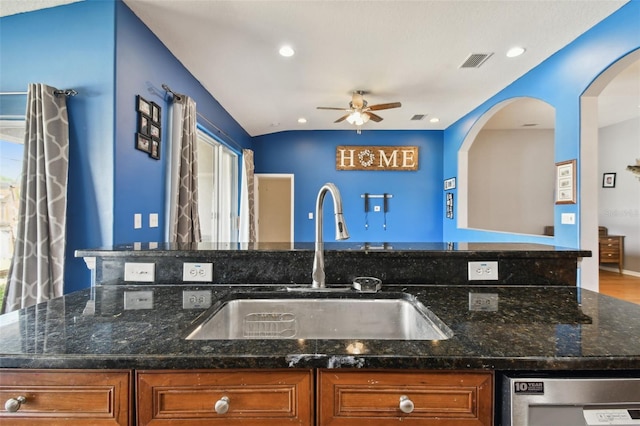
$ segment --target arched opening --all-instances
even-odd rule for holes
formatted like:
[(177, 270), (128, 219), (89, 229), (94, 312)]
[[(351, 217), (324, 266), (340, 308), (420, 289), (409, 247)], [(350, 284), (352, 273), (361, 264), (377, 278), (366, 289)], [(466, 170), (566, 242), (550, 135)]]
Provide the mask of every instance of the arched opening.
[[(599, 244), (598, 226), (607, 226), (609, 233), (625, 234), (625, 272), (635, 275), (632, 270), (640, 271), (640, 227), (638, 217), (640, 201), (640, 184), (625, 167), (632, 165), (640, 155), (638, 148), (638, 135), (640, 131), (640, 50), (636, 50), (617, 61), (592, 82), (581, 98), (580, 173), (580, 248), (592, 251), (593, 257), (583, 259), (581, 266), (581, 286), (590, 290), (599, 291)], [(616, 173), (617, 178), (615, 187), (603, 188), (603, 172)], [(621, 150), (626, 151), (626, 155), (617, 158), (615, 152)], [(601, 151), (603, 167), (606, 163), (606, 171), (600, 166)], [(618, 147), (620, 143), (628, 143), (627, 147)]]
[(539, 235), (545, 235), (545, 229), (554, 224), (554, 166), (555, 109), (545, 102), (531, 98), (517, 98), (500, 103), (487, 112), (468, 135), (459, 152), (460, 176), (460, 200), (458, 225), (462, 227), (499, 232)]

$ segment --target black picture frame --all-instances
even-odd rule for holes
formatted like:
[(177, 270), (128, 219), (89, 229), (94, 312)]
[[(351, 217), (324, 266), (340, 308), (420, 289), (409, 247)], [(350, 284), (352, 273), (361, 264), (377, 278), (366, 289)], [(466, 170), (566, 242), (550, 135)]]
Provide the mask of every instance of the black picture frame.
[(158, 160), (160, 159), (160, 142), (161, 141), (152, 139), (150, 147), (151, 147), (149, 154), (151, 158)]
[(150, 122), (148, 127), (149, 131), (148, 135), (153, 139), (156, 140), (160, 140), (161, 138), (161, 128), (159, 124), (152, 122)]
[(140, 133), (136, 133), (136, 142), (135, 147), (139, 150), (147, 153), (151, 153), (151, 145), (152, 141), (150, 137), (146, 135)]
[(143, 135), (148, 136), (150, 135), (149, 131), (149, 127), (151, 123), (151, 118), (145, 114), (141, 112), (139, 112), (138, 117), (138, 133), (142, 134)]
[(615, 188), (616, 174), (617, 173), (604, 173), (603, 176), (602, 187), (605, 188)]
[(151, 103), (145, 99), (140, 95), (136, 95), (136, 110), (150, 117), (152, 113), (151, 107)]
[(161, 107), (157, 104), (155, 102), (151, 102), (151, 118), (154, 123), (158, 123), (158, 125), (161, 121)]

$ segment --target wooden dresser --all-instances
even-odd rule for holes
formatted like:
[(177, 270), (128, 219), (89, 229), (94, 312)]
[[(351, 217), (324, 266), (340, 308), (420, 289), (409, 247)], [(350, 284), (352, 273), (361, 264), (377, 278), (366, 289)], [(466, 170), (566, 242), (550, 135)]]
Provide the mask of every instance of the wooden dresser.
[(606, 228), (601, 227), (599, 235), (599, 260), (600, 264), (618, 264), (619, 272), (622, 274), (624, 263), (624, 236), (620, 235), (609, 235)]

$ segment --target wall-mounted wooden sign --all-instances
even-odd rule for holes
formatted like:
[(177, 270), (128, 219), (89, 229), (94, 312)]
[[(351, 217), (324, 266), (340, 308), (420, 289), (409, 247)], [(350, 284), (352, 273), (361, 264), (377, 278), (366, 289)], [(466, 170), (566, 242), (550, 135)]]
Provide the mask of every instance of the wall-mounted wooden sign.
[(384, 171), (409, 171), (418, 170), (418, 146), (338, 146), (336, 149), (336, 170), (361, 170)]

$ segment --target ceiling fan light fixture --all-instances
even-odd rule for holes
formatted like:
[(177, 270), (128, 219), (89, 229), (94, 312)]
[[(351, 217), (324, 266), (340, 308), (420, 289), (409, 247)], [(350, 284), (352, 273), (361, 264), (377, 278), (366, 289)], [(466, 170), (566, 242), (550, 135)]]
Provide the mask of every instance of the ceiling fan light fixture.
[(349, 115), (346, 119), (350, 124), (355, 124), (356, 126), (360, 126), (369, 121), (370, 117), (368, 113), (362, 113), (358, 111), (355, 111)]

